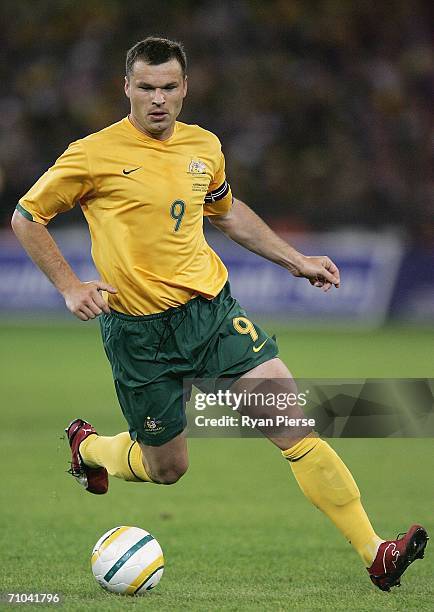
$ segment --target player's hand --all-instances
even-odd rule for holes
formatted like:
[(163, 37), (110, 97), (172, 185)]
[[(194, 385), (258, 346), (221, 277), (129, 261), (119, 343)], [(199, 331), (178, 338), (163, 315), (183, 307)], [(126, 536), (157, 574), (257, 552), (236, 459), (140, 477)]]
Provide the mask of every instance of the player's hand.
[(103, 313), (109, 314), (110, 310), (108, 305), (101, 294), (101, 291), (106, 291), (113, 294), (117, 293), (117, 289), (112, 286), (101, 281), (97, 280), (98, 281), (81, 282), (63, 291), (63, 295), (66, 306), (70, 312), (83, 321), (96, 318), (95, 317)]
[(333, 286), (339, 289), (340, 283), (340, 278), (339, 269), (329, 257), (325, 256), (302, 256), (301, 261), (298, 266), (295, 276), (307, 278), (312, 285), (321, 289), (326, 292)]

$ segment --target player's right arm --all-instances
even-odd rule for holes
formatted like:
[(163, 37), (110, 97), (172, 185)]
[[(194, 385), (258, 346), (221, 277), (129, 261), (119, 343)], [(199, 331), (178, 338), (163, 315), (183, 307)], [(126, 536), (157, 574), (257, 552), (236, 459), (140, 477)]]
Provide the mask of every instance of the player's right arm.
[(27, 219), (17, 210), (13, 214), (11, 225), (14, 232), (23, 247), (34, 262), (48, 278), (63, 296), (67, 309), (80, 319), (84, 321), (94, 318), (103, 312), (110, 313), (109, 307), (101, 295), (100, 290), (116, 293), (115, 288), (99, 280), (87, 282), (81, 282), (65, 259), (56, 243), (44, 225)]
[(12, 219), (12, 229), (28, 254), (64, 297), (67, 308), (82, 321), (92, 319), (103, 312), (109, 312), (109, 308), (99, 290), (117, 293), (115, 288), (99, 280), (83, 283), (75, 274), (65, 259), (46, 226), (57, 214), (71, 209), (79, 201), (84, 198), (91, 199), (95, 191), (84, 146), (80, 140), (70, 145), (54, 164), (21, 199)]

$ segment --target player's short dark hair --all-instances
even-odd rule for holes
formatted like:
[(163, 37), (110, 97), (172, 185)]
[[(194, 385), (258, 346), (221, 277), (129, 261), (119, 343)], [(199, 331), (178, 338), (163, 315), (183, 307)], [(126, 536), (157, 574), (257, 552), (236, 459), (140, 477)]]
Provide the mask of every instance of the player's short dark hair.
[(158, 65), (174, 59), (178, 60), (181, 66), (183, 75), (185, 78), (187, 66), (187, 58), (182, 43), (159, 37), (150, 36), (143, 40), (138, 42), (128, 50), (126, 58), (126, 74), (128, 78), (132, 72), (135, 61), (141, 60), (151, 65)]

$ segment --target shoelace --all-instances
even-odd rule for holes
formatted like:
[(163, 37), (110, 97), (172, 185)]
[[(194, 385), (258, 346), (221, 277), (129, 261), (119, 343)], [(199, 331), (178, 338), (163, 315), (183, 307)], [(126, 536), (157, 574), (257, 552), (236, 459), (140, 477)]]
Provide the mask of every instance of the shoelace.
[(70, 466), (71, 466), (67, 471), (66, 469), (66, 473), (70, 474), (74, 476), (79, 476), (85, 474), (84, 470), (80, 468), (79, 469), (78, 471), (73, 469), (73, 466), (71, 462), (70, 461)]

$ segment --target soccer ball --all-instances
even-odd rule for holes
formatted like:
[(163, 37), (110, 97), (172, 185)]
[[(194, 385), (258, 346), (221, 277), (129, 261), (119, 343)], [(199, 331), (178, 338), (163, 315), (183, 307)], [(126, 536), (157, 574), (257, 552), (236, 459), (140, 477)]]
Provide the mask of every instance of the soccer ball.
[(162, 550), (158, 542), (149, 532), (137, 527), (119, 526), (110, 530), (100, 538), (93, 549), (91, 559), (92, 571), (98, 583), (105, 589), (111, 592), (127, 595), (142, 595), (156, 586), (161, 579), (164, 569), (164, 560)]

